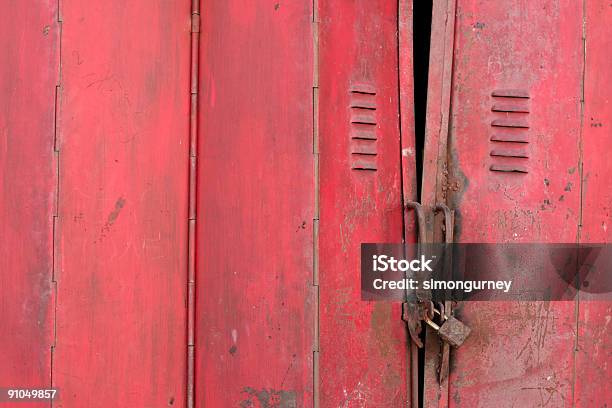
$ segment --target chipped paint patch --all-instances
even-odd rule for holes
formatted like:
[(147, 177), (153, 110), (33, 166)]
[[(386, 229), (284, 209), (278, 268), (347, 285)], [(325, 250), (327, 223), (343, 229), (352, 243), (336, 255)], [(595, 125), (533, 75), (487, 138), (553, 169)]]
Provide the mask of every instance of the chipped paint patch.
[(252, 387), (246, 387), (241, 391), (247, 397), (239, 403), (241, 408), (259, 407), (264, 408), (297, 408), (297, 396), (295, 391), (289, 390), (262, 389), (258, 390)]
[(410, 147), (402, 149), (402, 156), (406, 157), (410, 156), (414, 156), (415, 155), (415, 151), (413, 147)]

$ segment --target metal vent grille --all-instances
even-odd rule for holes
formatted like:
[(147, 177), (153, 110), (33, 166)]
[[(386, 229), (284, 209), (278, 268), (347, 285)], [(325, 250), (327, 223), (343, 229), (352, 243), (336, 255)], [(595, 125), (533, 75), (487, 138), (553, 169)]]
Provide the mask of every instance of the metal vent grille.
[(356, 83), (351, 85), (349, 90), (350, 94), (349, 100), (350, 108), (350, 158), (351, 168), (354, 170), (377, 171), (377, 141), (376, 92), (374, 87), (370, 84)]
[(492, 133), (490, 137), (491, 145), (490, 155), (492, 160), (490, 171), (506, 173), (528, 173), (528, 160), (529, 156), (527, 146), (529, 139), (528, 131), (529, 127), (528, 116), (530, 109), (529, 101), (530, 97), (528, 90), (518, 89), (499, 89), (492, 92), (492, 105), (491, 110), (495, 116), (491, 122)]

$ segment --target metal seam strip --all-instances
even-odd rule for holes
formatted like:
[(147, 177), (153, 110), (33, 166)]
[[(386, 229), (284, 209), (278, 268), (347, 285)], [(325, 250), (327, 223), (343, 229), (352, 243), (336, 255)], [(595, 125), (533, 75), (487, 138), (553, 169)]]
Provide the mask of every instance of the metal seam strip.
[[(52, 252), (51, 271), (52, 305), (53, 309), (52, 314), (52, 342), (50, 346), (50, 388), (54, 388), (54, 378), (53, 374), (54, 366), (54, 355), (57, 342), (57, 317), (58, 291), (56, 273), (59, 261), (57, 239), (59, 224), (60, 186), (60, 143), (58, 131), (60, 122), (62, 75), (62, 23), (61, 0), (57, 0), (57, 15), (56, 19), (57, 29), (57, 45), (58, 49), (57, 56), (57, 81), (55, 85), (53, 143), (53, 150), (55, 157), (55, 178), (54, 182), (56, 183), (53, 201), (52, 218)], [(55, 401), (51, 400), (49, 404), (52, 408)]]
[(190, 96), (189, 139), (189, 186), (188, 209), (188, 262), (187, 285), (187, 363), (186, 404), (187, 408), (193, 408), (195, 404), (195, 328), (196, 262), (196, 214), (197, 166), (198, 106), (199, 45), (200, 21), (200, 9), (199, 0), (191, 0), (191, 28), (190, 33), (191, 49), (190, 82), (189, 86)]
[[(446, 163), (446, 170), (450, 173), (449, 169), (452, 156), (450, 153), (452, 149), (452, 142), (450, 133), (451, 125), (452, 96), (451, 98), (454, 64), (454, 46), (455, 40), (457, 0), (449, 0), (447, 11), (447, 30), (445, 34), (444, 67), (443, 77), (442, 104), (442, 124), (440, 130), (440, 138), (443, 151), (438, 153), (444, 153), (444, 159)], [(450, 372), (442, 373), (441, 378), (444, 378), (440, 385), (439, 406), (448, 406), (449, 402)], [(436, 197), (436, 202), (442, 202), (448, 204), (448, 197), (444, 197), (443, 202), (441, 198)], [(451, 349), (447, 348), (441, 353), (449, 353)], [(435, 190), (438, 192), (438, 185)], [(439, 167), (438, 172), (442, 171)], [(449, 364), (446, 369), (450, 368)], [(450, 355), (448, 359), (450, 362)]]
[[(413, 42), (413, 30), (412, 26), (413, 14), (413, 5), (411, 0), (398, 0), (397, 25), (398, 29), (397, 48), (398, 78), (398, 106), (399, 116), (400, 152), (399, 161), (402, 180), (401, 199), (402, 207), (409, 201), (416, 201), (416, 171), (413, 178), (408, 179), (409, 170), (407, 168), (408, 163), (404, 163), (403, 150), (408, 138), (414, 139), (414, 127), (408, 126), (410, 122), (414, 123), (414, 112), (407, 99), (412, 102), (414, 95), (414, 90), (410, 78), (413, 74), (412, 54), (407, 58), (402, 58), (402, 50), (405, 54), (408, 49), (412, 51), (412, 47), (409, 42)], [(413, 382), (415, 374), (414, 369), (418, 367), (414, 363), (415, 345), (408, 339), (405, 359), (406, 365), (406, 404), (414, 405), (416, 393), (413, 392), (414, 386)], [(406, 222), (405, 211), (402, 211), (402, 239), (406, 243)]]
[(313, 280), (312, 285), (314, 293), (314, 313), (313, 366), (313, 407), (318, 408), (320, 404), (319, 348), (319, 241), (319, 189), (320, 185), (319, 172), (319, 161), (320, 157), (319, 144), (319, 13), (319, 8), (318, 0), (312, 0), (312, 44), (313, 48), (312, 97), (312, 118), (314, 169), (313, 168), (314, 186), (313, 249)]
[[(585, 186), (584, 169), (583, 165), (584, 161), (584, 124), (585, 102), (585, 88), (587, 57), (587, 15), (586, 0), (582, 1), (582, 68), (580, 82), (580, 122), (579, 145), (579, 161), (578, 165), (579, 169), (580, 191), (579, 202), (579, 218), (576, 241), (579, 245), (582, 240), (583, 212), (584, 208), (584, 198)], [(571, 385), (572, 401), (572, 406), (576, 406), (576, 393), (577, 357), (579, 351), (580, 309), (580, 299), (579, 294), (577, 292), (574, 306), (575, 334), (572, 361), (572, 381)]]

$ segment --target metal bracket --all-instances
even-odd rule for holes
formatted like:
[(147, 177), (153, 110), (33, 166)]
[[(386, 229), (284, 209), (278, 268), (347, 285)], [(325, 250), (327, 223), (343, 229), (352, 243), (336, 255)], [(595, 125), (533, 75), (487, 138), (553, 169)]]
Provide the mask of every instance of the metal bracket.
[[(412, 341), (420, 348), (424, 347), (420, 337), (422, 330), (421, 321), (432, 322), (436, 310), (432, 301), (432, 295), (430, 290), (416, 289), (416, 302), (408, 300), (410, 297), (407, 289), (406, 296), (406, 300), (403, 305), (402, 310), (402, 319), (406, 322)], [(418, 234), (418, 243), (422, 244), (426, 243), (426, 237), (425, 224), (426, 220), (423, 206), (417, 202), (410, 201), (405, 204), (405, 210), (411, 209), (415, 211), (417, 220)], [(444, 221), (445, 243), (450, 245), (453, 241), (453, 234), (454, 222), (453, 211), (448, 208), (445, 204), (437, 204), (434, 208), (433, 213), (442, 212), (444, 216)], [(448, 318), (452, 317), (452, 302), (446, 301), (438, 306), (440, 314)], [(444, 346), (442, 368), (447, 370), (448, 364), (448, 350)], [(452, 267), (450, 256), (446, 256), (444, 268), (448, 270)], [(419, 257), (422, 250), (419, 246)], [(422, 276), (417, 276), (417, 278), (422, 278)]]
[[(402, 319), (406, 322), (412, 341), (420, 348), (424, 347), (420, 338), (420, 334), (422, 330), (421, 322), (428, 316), (433, 318), (433, 305), (431, 301), (431, 292), (423, 289), (416, 289), (417, 302), (408, 302), (409, 294), (407, 288), (406, 295), (406, 300), (402, 307)], [(421, 204), (417, 202), (410, 201), (405, 204), (405, 210), (410, 209), (414, 210), (417, 218), (418, 236), (419, 243), (423, 243), (426, 241), (425, 220), (425, 216), (423, 208)]]

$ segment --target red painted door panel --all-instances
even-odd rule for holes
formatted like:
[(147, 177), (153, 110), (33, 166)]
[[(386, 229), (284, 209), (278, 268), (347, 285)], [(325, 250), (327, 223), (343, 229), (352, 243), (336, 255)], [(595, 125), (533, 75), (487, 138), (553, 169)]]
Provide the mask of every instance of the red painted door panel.
[(360, 244), (364, 242), (402, 242), (402, 178), (400, 160), (398, 73), (398, 13), (397, 2), (379, 1), (321, 1), (319, 5), (319, 97), (320, 197), (319, 260), (320, 402), (322, 407), (354, 407), (361, 406), (394, 407), (405, 406), (409, 398), (407, 389), (408, 349), (405, 328), (401, 318), (400, 305), (381, 302), (366, 303), (360, 300)]
[[(253, 406), (390, 407), (411, 406), (410, 347), (399, 304), (360, 301), (360, 243), (413, 241), (413, 218), (404, 219), (402, 203), (416, 194), (413, 128), (410, 2), (377, 0), (229, 1), (202, 1), (198, 73), (190, 79), (190, 0), (144, 2), (63, 0), (59, 2), (4, 2), (0, 14), (0, 45), (9, 63), (0, 66), (0, 226), (0, 271), (0, 313), (0, 386), (59, 388), (54, 407), (140, 407), (187, 405), (188, 245), (196, 239), (195, 400), (198, 407)], [(457, 242), (607, 242), (611, 240), (612, 182), (609, 88), (612, 7), (602, 0), (577, 2), (569, 0), (486, 2), (475, 0), (435, 1), (422, 202), (430, 206), (442, 200), (455, 210)], [(428, 331), (424, 382), (426, 407), (610, 406), (610, 305), (583, 293), (576, 302), (463, 304), (457, 313), (473, 330), (464, 346), (452, 351), (449, 382), (438, 385), (439, 340)], [(190, 95), (194, 79), (199, 83), (196, 204), (196, 219), (189, 221)], [(191, 238), (188, 223), (197, 225)]]
[(190, 1), (96, 1), (62, 0), (62, 75), (59, 112), (60, 204), (58, 232), (57, 310), (56, 317), (57, 336), (53, 364), (53, 385), (60, 390), (56, 407), (142, 407), (185, 406), (186, 352), (187, 208), (188, 189)]
[[(612, 7), (607, 1), (585, 1), (585, 34), (586, 38), (584, 84), (584, 107), (582, 125), (582, 202), (581, 215), (582, 219), (579, 239), (580, 243), (610, 243), (612, 239), (612, 162), (607, 155), (612, 149), (612, 143), (610, 89), (612, 82), (612, 65), (610, 61), (610, 51), (612, 47)], [(586, 294), (581, 294), (577, 305), (578, 313), (575, 365), (576, 374), (574, 402), (577, 407), (602, 407), (612, 405), (612, 390), (606, 384), (612, 376), (612, 342), (610, 324), (612, 313), (612, 306), (609, 301), (592, 301), (601, 296)]]
[[(424, 180), (438, 180), (436, 194), (456, 210), (456, 242), (600, 242), (610, 240), (603, 226), (610, 193), (600, 193), (588, 183), (591, 177), (602, 191), (610, 188), (609, 181), (600, 176), (610, 168), (595, 152), (610, 146), (609, 132), (605, 138), (589, 117), (610, 117), (603, 81), (609, 77), (609, 65), (600, 60), (596, 50), (605, 47), (605, 17), (594, 18), (593, 3), (587, 9), (585, 29), (594, 31), (594, 43), (588, 46), (595, 55), (584, 73), (583, 4), (574, 1), (514, 2), (488, 2), (457, 0), (439, 8), (434, 18), (451, 36), (450, 48), (453, 65), (444, 73), (430, 77), (431, 86), (443, 96), (450, 95), (450, 108), (446, 106), (448, 129), (440, 129), (440, 144), (448, 143), (448, 176), (439, 164)], [(426, 406), (488, 407), (535, 406), (569, 406), (575, 400), (580, 407), (611, 399), (606, 390), (584, 385), (584, 379), (605, 381), (610, 337), (598, 329), (611, 314), (608, 306), (573, 302), (464, 303), (458, 313), (472, 329), (472, 334), (463, 346), (451, 353), (451, 372), (447, 391), (437, 386), (436, 364), (426, 364)], [(439, 347), (435, 335), (429, 331), (427, 361), (438, 361)], [(449, 37), (432, 37), (432, 50), (443, 48)], [(441, 122), (435, 120), (428, 125), (428, 142), (435, 139), (430, 131)], [(434, 114), (444, 104), (433, 102), (428, 111)], [(585, 90), (585, 112), (581, 104), (583, 85)], [(599, 362), (587, 367), (590, 358), (596, 358)], [(454, 18), (444, 17), (447, 9)], [(432, 56), (432, 64), (442, 63)]]
[[(57, 22), (57, 8), (55, 2), (4, 2), (0, 8), (0, 48), (3, 52), (0, 67), (0, 209), (0, 387), (49, 387), (51, 383), (51, 350), (53, 343), (53, 222), (56, 181), (54, 146), (55, 91), (59, 76), (59, 28)], [(20, 403), (19, 407), (42, 406), (43, 404)]]
[(211, 1), (201, 3), (200, 98), (198, 160), (196, 342), (196, 407), (267, 406), (313, 406), (313, 367), (315, 303), (313, 280), (313, 256), (314, 200), (312, 6), (310, 1), (276, 2)]

